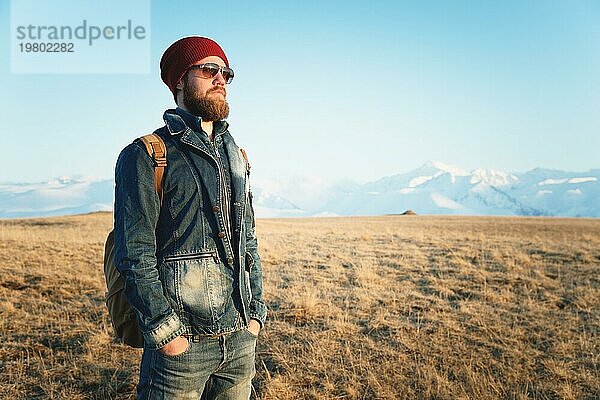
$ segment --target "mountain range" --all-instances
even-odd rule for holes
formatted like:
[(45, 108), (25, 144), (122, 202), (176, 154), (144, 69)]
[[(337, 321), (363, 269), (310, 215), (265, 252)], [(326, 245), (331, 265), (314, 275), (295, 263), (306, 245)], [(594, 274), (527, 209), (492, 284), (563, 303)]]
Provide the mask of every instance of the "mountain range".
[[(419, 214), (502, 215), (584, 217), (600, 217), (600, 169), (592, 169), (586, 172), (575, 172), (538, 168), (522, 173), (512, 173), (496, 170), (479, 168), (469, 172), (458, 167), (435, 161), (431, 161), (409, 172), (397, 174), (362, 184), (349, 180), (328, 181), (317, 177), (296, 176), (285, 179), (268, 179), (252, 177), (253, 203), (257, 217), (294, 217), (398, 214), (410, 209)], [(5, 218), (63, 215), (112, 210), (114, 185), (112, 179), (105, 180), (82, 177), (65, 177), (39, 183), (0, 183), (0, 217)]]

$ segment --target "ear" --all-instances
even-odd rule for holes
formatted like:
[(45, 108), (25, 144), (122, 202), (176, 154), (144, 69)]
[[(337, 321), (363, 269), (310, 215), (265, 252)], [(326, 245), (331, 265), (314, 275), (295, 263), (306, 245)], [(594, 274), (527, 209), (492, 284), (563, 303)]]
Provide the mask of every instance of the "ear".
[(175, 88), (179, 90), (183, 90), (184, 85), (185, 75), (177, 84)]

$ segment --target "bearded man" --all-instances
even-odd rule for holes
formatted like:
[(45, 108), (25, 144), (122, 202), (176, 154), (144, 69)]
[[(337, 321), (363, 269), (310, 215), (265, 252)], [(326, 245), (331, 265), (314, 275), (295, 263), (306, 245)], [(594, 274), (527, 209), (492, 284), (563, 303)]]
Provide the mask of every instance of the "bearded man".
[(155, 158), (138, 138), (120, 153), (115, 170), (115, 263), (125, 282), (125, 295), (137, 317), (144, 342), (137, 393), (138, 399), (249, 399), (254, 375), (256, 341), (265, 321), (267, 310), (262, 298), (262, 275), (249, 182), (249, 165), (244, 152), (235, 143), (228, 129), (227, 85), (233, 80), (234, 73), (222, 48), (213, 40), (203, 37), (187, 37), (177, 41), (167, 48), (160, 61), (161, 77), (173, 94), (177, 108), (167, 110), (163, 117), (165, 125), (155, 131), (166, 145), (166, 164), (161, 192), (155, 186)]

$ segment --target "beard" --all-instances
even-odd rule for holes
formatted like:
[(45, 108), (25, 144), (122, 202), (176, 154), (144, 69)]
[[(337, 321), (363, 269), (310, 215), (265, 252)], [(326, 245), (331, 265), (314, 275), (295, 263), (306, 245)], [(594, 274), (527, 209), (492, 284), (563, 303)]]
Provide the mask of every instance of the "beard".
[(183, 100), (186, 107), (191, 113), (202, 118), (203, 121), (218, 121), (227, 118), (229, 113), (229, 105), (225, 99), (217, 98), (208, 98), (209, 94), (216, 91), (225, 91), (225, 89), (216, 87), (208, 90), (204, 96), (200, 95), (197, 90), (186, 82), (183, 88)]

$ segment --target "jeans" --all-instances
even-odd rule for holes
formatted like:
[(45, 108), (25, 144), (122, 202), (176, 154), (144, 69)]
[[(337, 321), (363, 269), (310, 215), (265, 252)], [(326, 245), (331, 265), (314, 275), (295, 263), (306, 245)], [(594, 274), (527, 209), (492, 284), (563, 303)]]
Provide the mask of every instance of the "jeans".
[(197, 342), (190, 341), (188, 349), (179, 355), (173, 356), (166, 355), (157, 350), (144, 347), (140, 370), (140, 380), (137, 390), (137, 400), (174, 399), (190, 399), (249, 400), (251, 392), (251, 381), (255, 374), (255, 353), (257, 337), (245, 328), (237, 331), (216, 337), (204, 336)]

